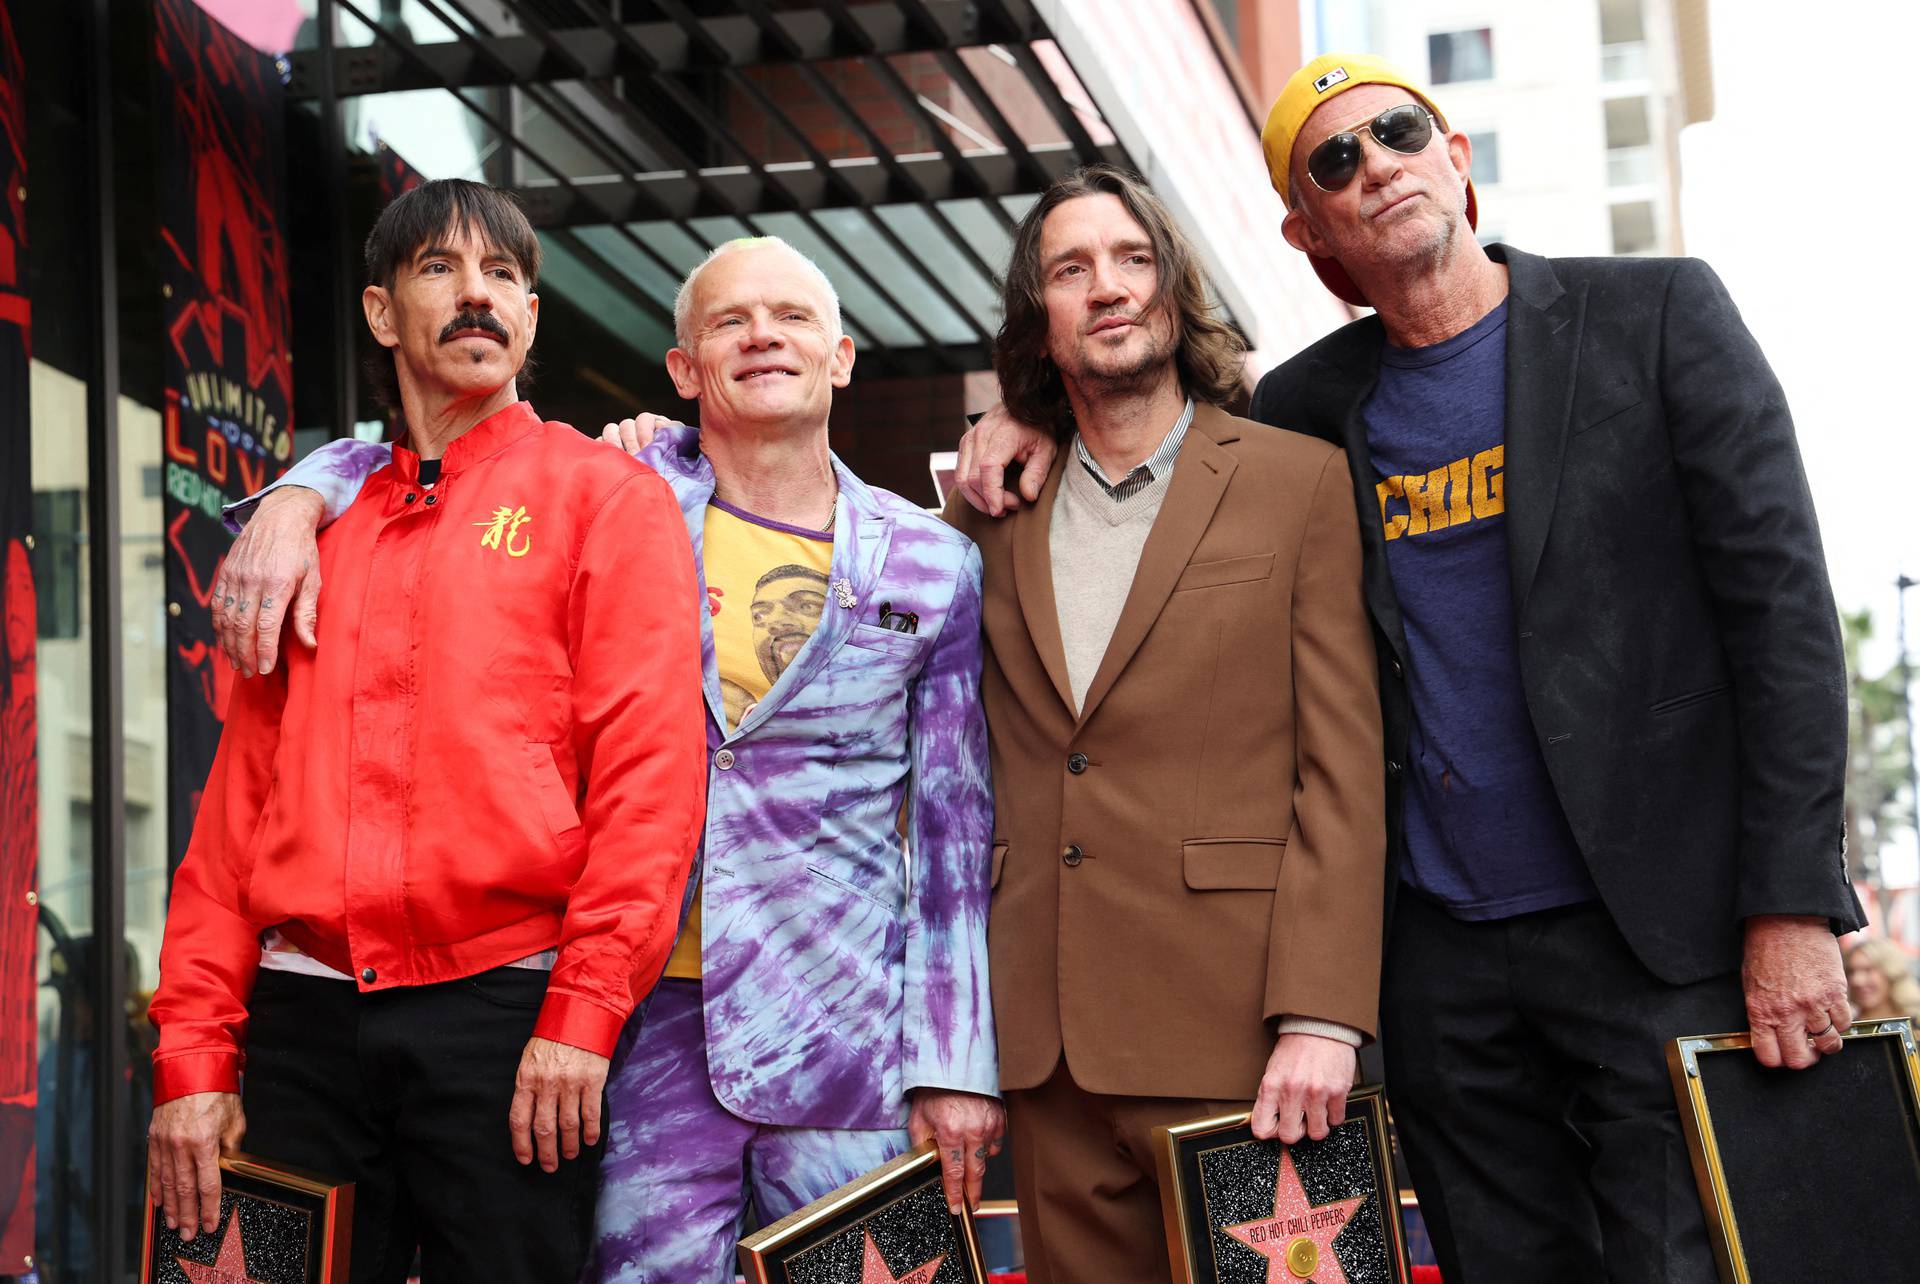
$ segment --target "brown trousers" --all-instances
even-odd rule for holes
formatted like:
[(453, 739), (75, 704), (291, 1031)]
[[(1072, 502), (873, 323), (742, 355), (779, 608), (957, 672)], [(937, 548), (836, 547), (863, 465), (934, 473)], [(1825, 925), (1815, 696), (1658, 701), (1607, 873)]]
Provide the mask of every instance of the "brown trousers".
[(1074, 1082), (1063, 1055), (1048, 1080), (1037, 1088), (1007, 1092), (1011, 1156), (1029, 1284), (1170, 1284), (1171, 1274), (1153, 1139), (1153, 1128), (1248, 1109), (1251, 1102), (1104, 1095), (1086, 1092)]

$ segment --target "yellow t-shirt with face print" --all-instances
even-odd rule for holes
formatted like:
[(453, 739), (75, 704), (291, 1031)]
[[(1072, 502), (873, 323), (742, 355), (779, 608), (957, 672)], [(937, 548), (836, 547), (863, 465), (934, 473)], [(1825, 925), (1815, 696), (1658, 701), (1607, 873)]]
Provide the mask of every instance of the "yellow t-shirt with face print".
[[(717, 668), (728, 729), (736, 729), (756, 703), (765, 697), (814, 632), (828, 600), (832, 534), (767, 521), (715, 500), (706, 511), (702, 553)], [(669, 961), (665, 976), (692, 979), (700, 977), (700, 904), (697, 890), (693, 910)]]

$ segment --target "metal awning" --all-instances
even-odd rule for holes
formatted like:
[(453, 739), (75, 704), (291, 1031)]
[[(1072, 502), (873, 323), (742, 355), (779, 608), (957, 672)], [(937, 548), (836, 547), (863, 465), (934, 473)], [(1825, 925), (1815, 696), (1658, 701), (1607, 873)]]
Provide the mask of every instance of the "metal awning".
[(780, 235), (817, 260), (839, 288), (846, 328), (860, 346), (862, 370), (898, 375), (985, 370), (998, 316), (996, 283), (1018, 218), (1048, 182), (1082, 163), (1126, 160), (1030, 0), (802, 0), (631, 0), (616, 17), (613, 0), (411, 0), (445, 38), (426, 39), (378, 25), (375, 0), (331, 0), (342, 19), (343, 45), (292, 54), (289, 92), (296, 100), (322, 97), (328, 58), (334, 95), (366, 101), (422, 89), (446, 93), (493, 133), (506, 156), (511, 182), (546, 244), (552, 286), (591, 299), (606, 327), (653, 357), (671, 343), (671, 299), (680, 279), (715, 245), (737, 236)]

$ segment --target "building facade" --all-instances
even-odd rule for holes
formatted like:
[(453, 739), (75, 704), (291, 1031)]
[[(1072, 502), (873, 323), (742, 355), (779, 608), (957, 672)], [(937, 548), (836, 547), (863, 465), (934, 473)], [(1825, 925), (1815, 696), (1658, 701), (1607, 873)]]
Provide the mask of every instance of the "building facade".
[[(1363, 41), (1430, 84), (1453, 125), (1472, 137), (1482, 242), (1505, 240), (1539, 254), (1682, 254), (1678, 137), (1683, 127), (1712, 116), (1712, 93), (1706, 0), (1584, 0), (1548, 5), (1519, 0), (1371, 0)], [(1341, 32), (1351, 39), (1357, 26), (1350, 11)]]

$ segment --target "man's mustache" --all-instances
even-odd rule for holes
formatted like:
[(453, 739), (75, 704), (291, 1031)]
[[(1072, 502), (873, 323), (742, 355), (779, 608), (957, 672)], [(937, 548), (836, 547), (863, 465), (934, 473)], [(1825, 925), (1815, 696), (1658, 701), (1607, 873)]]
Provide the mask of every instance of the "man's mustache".
[(468, 330), (478, 330), (496, 337), (503, 343), (510, 343), (510, 336), (505, 326), (489, 312), (477, 310), (466, 310), (457, 314), (442, 330), (438, 341), (444, 343), (460, 332)]

